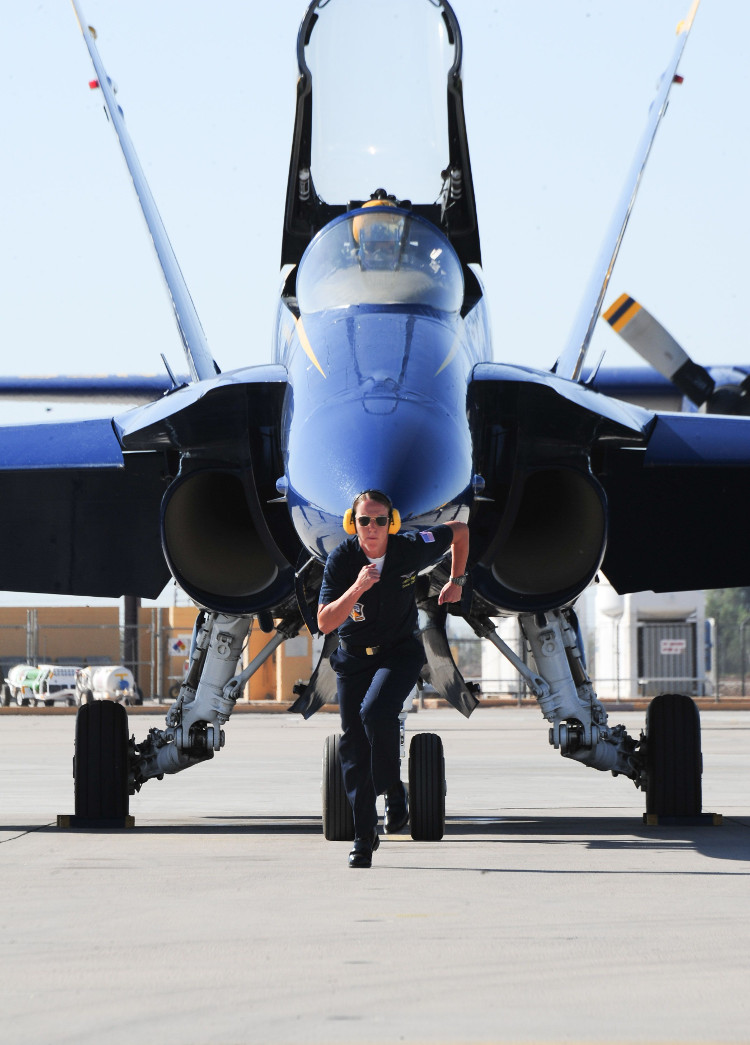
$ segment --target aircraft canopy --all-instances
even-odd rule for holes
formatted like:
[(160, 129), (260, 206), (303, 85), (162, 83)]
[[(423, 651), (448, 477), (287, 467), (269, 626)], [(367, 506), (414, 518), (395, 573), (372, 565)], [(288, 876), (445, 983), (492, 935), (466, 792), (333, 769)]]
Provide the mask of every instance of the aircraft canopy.
[(375, 207), (353, 211), (331, 222), (313, 239), (301, 260), (297, 278), (297, 297), (301, 314), (315, 313), (323, 310), (365, 305), (395, 305), (424, 306), (444, 312), (457, 313), (462, 306), (464, 289), (461, 265), (451, 243), (431, 223), (400, 209)]
[(397, 196), (425, 203), (437, 199), (442, 187), (441, 173), (450, 160), (446, 114), (446, 85), (448, 72), (456, 58), (455, 40), (451, 40), (440, 8), (431, 0), (331, 0), (317, 9), (318, 17), (303, 54), (313, 78), (312, 172), (317, 193), (330, 204), (366, 198), (372, 187), (386, 181)]

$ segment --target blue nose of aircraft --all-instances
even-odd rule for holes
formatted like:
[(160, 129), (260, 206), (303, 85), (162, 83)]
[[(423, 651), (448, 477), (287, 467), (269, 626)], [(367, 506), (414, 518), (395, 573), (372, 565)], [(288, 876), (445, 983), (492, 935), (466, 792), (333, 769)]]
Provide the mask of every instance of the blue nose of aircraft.
[(464, 414), (451, 413), (429, 398), (411, 399), (387, 397), (366, 401), (341, 397), (289, 428), (287, 497), (294, 525), (304, 545), (314, 554), (325, 557), (343, 538), (342, 517), (358, 493), (366, 489), (377, 489), (387, 494), (401, 514), (403, 528), (438, 522), (446, 507), (466, 503), (472, 469), (471, 439)]

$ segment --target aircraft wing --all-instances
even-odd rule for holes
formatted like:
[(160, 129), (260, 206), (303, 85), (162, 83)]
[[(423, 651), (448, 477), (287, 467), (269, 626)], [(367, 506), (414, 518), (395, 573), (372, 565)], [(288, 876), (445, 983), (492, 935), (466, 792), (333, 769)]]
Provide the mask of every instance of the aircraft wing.
[(228, 459), (244, 460), (250, 429), (279, 424), (283, 398), (287, 382), (287, 371), (283, 366), (268, 364), (230, 372), (174, 390), (161, 399), (117, 416), (114, 423), (125, 448), (132, 450), (151, 450), (166, 447), (179, 451), (210, 447), (221, 447), (222, 455)]
[(110, 404), (134, 405), (148, 403), (164, 395), (173, 385), (166, 375), (89, 375), (73, 376), (61, 375), (39, 376), (12, 376), (0, 376), (0, 401), (23, 402), (98, 402)]
[(533, 610), (536, 598), (564, 601), (589, 570), (597, 572), (597, 546), (604, 550), (601, 570), (620, 594), (645, 590), (672, 591), (750, 585), (750, 559), (743, 551), (747, 544), (747, 518), (750, 511), (750, 418), (647, 410), (554, 375), (495, 364), (475, 366), (469, 389), (469, 411), (475, 436), (475, 462), (486, 483), (472, 526), (473, 547), (479, 558), (476, 581), (489, 600)]
[(160, 503), (169, 479), (169, 466), (164, 454), (124, 453), (109, 417), (94, 420), (12, 426), (0, 429), (0, 451), (3, 509), (0, 513), (0, 587), (4, 590), (115, 597), (128, 593), (155, 599), (169, 581), (169, 573), (161, 549), (159, 525)]
[[(3, 493), (3, 511), (0, 515), (0, 543), (13, 553), (0, 556), (0, 590), (117, 597), (128, 594), (155, 599), (171, 578), (163, 546), (164, 495), (172, 485), (191, 488), (190, 497), (179, 500), (179, 530), (201, 534), (209, 511), (228, 516), (236, 544), (263, 554), (269, 576), (279, 574), (279, 584), (269, 586), (270, 599), (289, 581), (290, 565), (298, 555), (297, 543), (288, 537), (277, 506), (267, 504), (276, 494), (274, 483), (282, 468), (278, 456), (278, 427), (287, 374), (283, 367), (262, 365), (179, 388), (152, 403), (126, 411), (116, 417), (0, 427), (0, 481)], [(233, 496), (232, 470), (253, 459), (252, 480), (244, 480), (248, 508), (240, 519)], [(200, 459), (180, 471), (179, 453), (200, 448)], [(204, 580), (203, 595), (215, 579)], [(193, 550), (200, 557), (199, 535)], [(226, 528), (219, 540), (228, 543)]]
[(502, 396), (527, 396), (536, 418), (542, 410), (548, 417), (560, 410), (560, 423), (568, 410), (589, 414), (603, 423), (605, 419), (615, 427), (634, 434), (643, 432), (650, 422), (651, 414), (637, 406), (603, 395), (583, 385), (560, 378), (553, 374), (519, 366), (496, 363), (481, 363), (474, 368), (470, 388), (470, 398), (482, 389), (488, 402), (488, 412), (481, 423), (491, 425), (496, 421), (491, 415), (496, 410), (502, 411)]
[(602, 570), (619, 594), (644, 590), (673, 591), (750, 585), (747, 520), (750, 509), (750, 422), (747, 418), (690, 414), (657, 414), (646, 447), (639, 449), (619, 447), (605, 450), (597, 470), (607, 498), (609, 522), (608, 542)]
[(732, 364), (700, 368), (705, 374), (701, 388), (706, 388), (709, 382), (713, 391), (701, 397), (705, 401), (696, 405), (695, 382), (678, 381), (654, 370), (643, 366), (603, 368), (595, 373), (584, 374), (584, 384), (590, 389), (654, 411), (679, 412), (685, 410), (693, 413), (699, 405), (702, 412), (713, 414), (727, 414), (748, 416), (747, 402), (747, 387), (750, 383), (749, 368), (745, 365)]
[(594, 373), (584, 373), (584, 385), (593, 390), (654, 411), (681, 411), (684, 398), (669, 380), (655, 371), (645, 366), (603, 368)]

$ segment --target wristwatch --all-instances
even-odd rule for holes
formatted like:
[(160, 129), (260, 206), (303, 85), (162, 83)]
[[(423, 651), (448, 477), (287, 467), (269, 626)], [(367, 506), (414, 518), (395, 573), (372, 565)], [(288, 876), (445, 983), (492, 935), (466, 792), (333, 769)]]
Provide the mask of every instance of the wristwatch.
[(450, 576), (450, 583), (454, 584), (462, 588), (466, 583), (468, 579), (468, 573), (464, 573), (463, 575), (456, 577)]

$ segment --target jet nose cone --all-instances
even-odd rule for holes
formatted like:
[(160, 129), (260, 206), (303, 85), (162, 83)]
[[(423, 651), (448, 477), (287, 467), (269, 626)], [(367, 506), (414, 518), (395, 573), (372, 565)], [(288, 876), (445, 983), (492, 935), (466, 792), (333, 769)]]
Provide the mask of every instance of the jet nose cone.
[(407, 528), (411, 519), (425, 522), (436, 510), (462, 496), (471, 482), (472, 466), (471, 443), (465, 417), (456, 418), (428, 401), (408, 401), (395, 399), (378, 402), (379, 413), (364, 409), (361, 401), (331, 404), (290, 430), (289, 453), (288, 498), (294, 524), (304, 544), (316, 554), (327, 554), (343, 539), (342, 516), (358, 493), (370, 488), (380, 490), (389, 496)]

